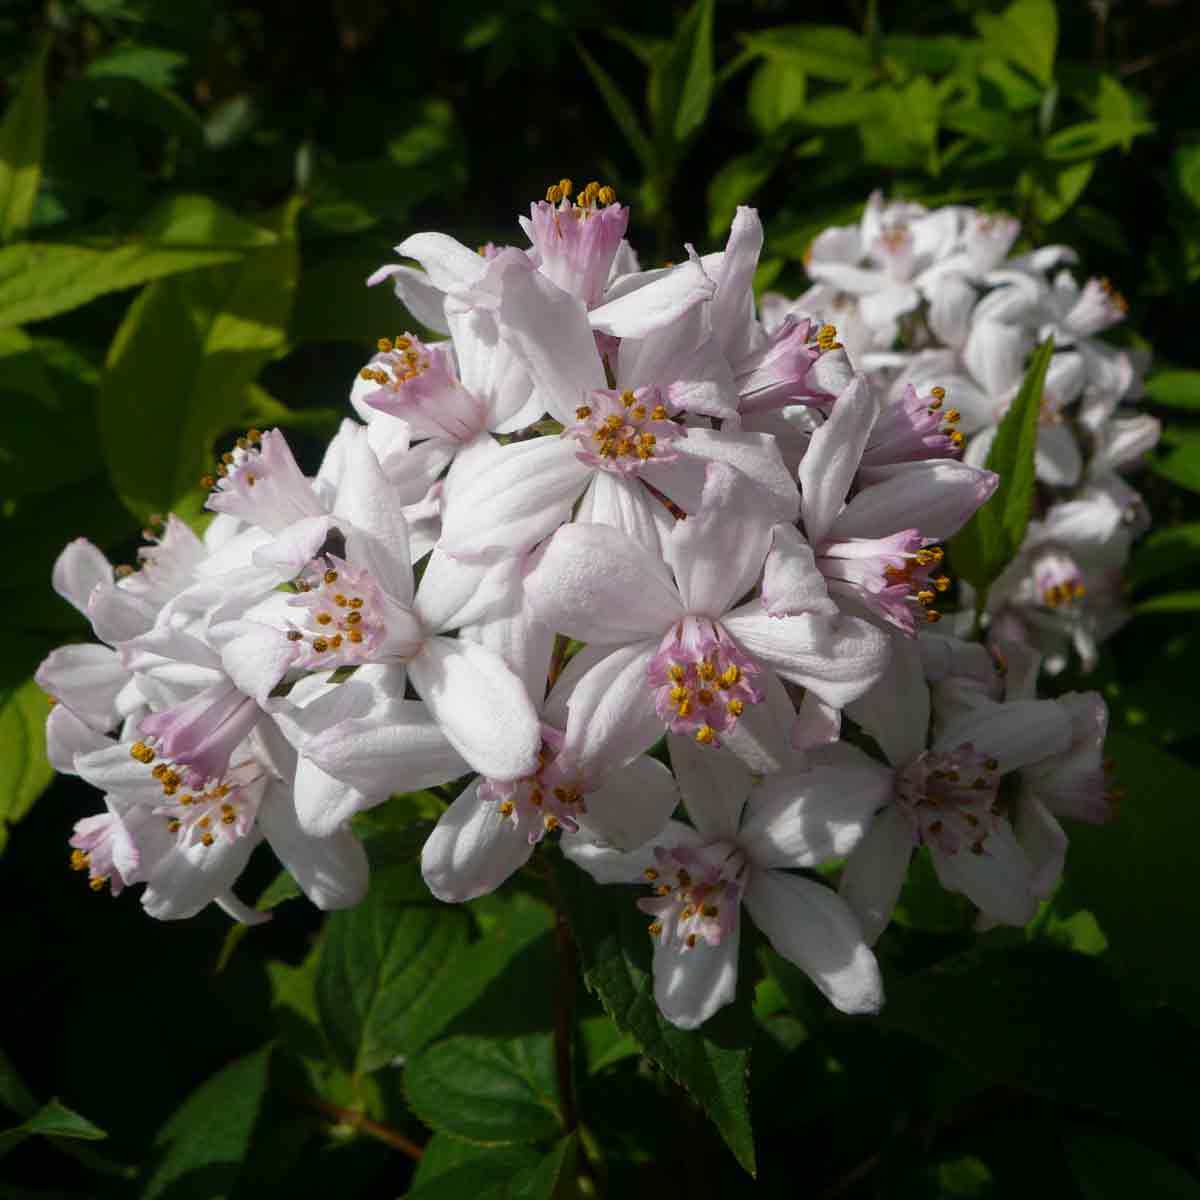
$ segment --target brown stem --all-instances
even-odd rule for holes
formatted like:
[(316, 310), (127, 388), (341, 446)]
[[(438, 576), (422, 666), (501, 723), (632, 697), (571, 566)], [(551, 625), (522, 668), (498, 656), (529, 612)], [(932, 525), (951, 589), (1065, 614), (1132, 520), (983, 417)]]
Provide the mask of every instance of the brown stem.
[(412, 1141), (395, 1129), (370, 1119), (361, 1112), (337, 1106), (315, 1097), (304, 1097), (306, 1103), (340, 1122), (377, 1139), (402, 1152), (415, 1161), (423, 1157), (423, 1148)]

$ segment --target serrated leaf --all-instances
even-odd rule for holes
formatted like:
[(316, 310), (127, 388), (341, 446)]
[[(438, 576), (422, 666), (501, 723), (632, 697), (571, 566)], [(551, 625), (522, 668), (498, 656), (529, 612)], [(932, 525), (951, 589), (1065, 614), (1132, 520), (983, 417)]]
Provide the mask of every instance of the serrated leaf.
[(587, 51), (578, 40), (574, 40), (575, 47), (615, 122), (644, 169), (649, 173), (656, 168), (656, 154), (650, 139), (643, 129), (634, 109), (622, 90), (612, 78)]
[(743, 44), (755, 53), (784, 59), (816, 78), (859, 83), (869, 82), (875, 78), (876, 72), (867, 42), (852, 31), (841, 27), (804, 24), (777, 27), (740, 35)]
[(507, 1041), (478, 1037), (455, 1037), (433, 1044), (414, 1058), (406, 1067), (405, 1084), (409, 1103), (415, 1113), (433, 1129), (447, 1131), (459, 1137), (483, 1143), (541, 1140), (561, 1134), (562, 1122), (557, 1103), (553, 1037), (547, 1033)]
[(513, 1200), (515, 1190), (539, 1164), (538, 1152), (531, 1147), (518, 1144), (480, 1146), (438, 1131), (428, 1142), (413, 1178), (413, 1185), (405, 1200), (461, 1200), (465, 1196), (475, 1200)]
[(573, 1132), (558, 1143), (514, 1188), (514, 1200), (579, 1200), (584, 1194), (578, 1185), (581, 1150), (578, 1133)]
[(317, 980), (317, 1000), (324, 1032), (342, 1064), (355, 1076), (375, 1071), (399, 1055), (412, 1053), (417, 1023), (428, 1019), (423, 1006), (440, 973), (454, 970), (454, 960), (467, 944), (469, 920), (467, 910), (442, 904), (431, 897), (414, 863), (374, 869), (366, 898), (352, 909), (334, 913), (327, 923)]
[(997, 489), (949, 544), (952, 568), (976, 588), (982, 598), (987, 589), (1020, 548), (1030, 516), (1035, 478), (1034, 459), (1045, 375), (1053, 352), (1053, 338), (1048, 338), (1033, 354), (1020, 390), (1000, 424), (988, 455), (986, 467), (1000, 476)]
[(1015, 0), (1001, 14), (977, 13), (975, 23), (987, 46), (1030, 73), (1037, 81), (1047, 85), (1052, 81), (1058, 36), (1058, 18), (1054, 0)]
[(663, 1018), (654, 1000), (649, 941), (630, 888), (596, 886), (580, 869), (565, 860), (551, 860), (562, 901), (578, 946), (585, 981), (620, 1030), (632, 1034), (642, 1051), (698, 1102), (716, 1126), (741, 1165), (752, 1175), (755, 1171), (755, 1153), (748, 1104), (749, 1047), (753, 1034), (753, 1019), (747, 1006), (738, 1003), (722, 1011), (697, 1031), (683, 1031)]
[(160, 1153), (139, 1196), (139, 1200), (223, 1200), (232, 1194), (247, 1153), (267, 1088), (270, 1053), (269, 1046), (230, 1064), (203, 1082), (165, 1122), (154, 1141)]
[(0, 128), (0, 241), (12, 241), (29, 227), (40, 182), (46, 136), (47, 104), (45, 85), (45, 66), (51, 43), (49, 35), (43, 37), (23, 73), (15, 95), (5, 112)]
[(1135, 1196), (1153, 1197), (1157, 1200), (1200, 1200), (1200, 1180), (1160, 1153), (1108, 1129), (1077, 1127), (1068, 1131), (1063, 1140), (1068, 1164), (1084, 1200), (1123, 1200)]
[(112, 342), (96, 405), (101, 446), (114, 486), (129, 509), (140, 518), (176, 507), (183, 497), (198, 490), (200, 476), (212, 468), (212, 441), (236, 426), (247, 385), (284, 345), (298, 266), (294, 235), (295, 205), (289, 205), (279, 236), (233, 263), (183, 277), (162, 279), (148, 286), (131, 305)]
[(53, 778), (54, 773), (46, 758), (45, 749), (44, 726), (48, 710), (47, 699), (35, 682), (30, 678), (19, 686), (0, 693), (0, 744), (5, 748), (0, 760), (0, 850), (6, 844), (9, 827), (21, 819)]
[[(1127, 1007), (1113, 978), (1095, 958), (1034, 946), (1011, 949), (975, 950), (946, 960), (906, 978), (889, 982), (887, 1002), (878, 1019), (885, 1027), (903, 1032), (939, 1049), (996, 1083), (1094, 1111), (1139, 1117), (1168, 1116), (1194, 1103), (1193, 1087), (1181, 1065), (1170, 1065), (1154, 1022)], [(1120, 1039), (1111, 1037), (1113, 1029), (1121, 1030)]]

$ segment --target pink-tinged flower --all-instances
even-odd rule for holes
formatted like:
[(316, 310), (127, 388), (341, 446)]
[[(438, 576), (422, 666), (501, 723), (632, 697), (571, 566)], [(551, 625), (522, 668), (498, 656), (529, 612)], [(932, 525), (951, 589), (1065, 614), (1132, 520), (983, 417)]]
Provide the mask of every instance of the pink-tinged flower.
[(1071, 740), (1071, 721), (1056, 701), (980, 702), (944, 720), (931, 746), (927, 743), (930, 714), (929, 691), (910, 669), (917, 648), (905, 642), (898, 649), (888, 676), (859, 702), (848, 707), (848, 714), (875, 738), (892, 765), (887, 769), (847, 743), (813, 754), (814, 760), (874, 773), (887, 784), (888, 800), (847, 862), (840, 885), (841, 893), (862, 920), (868, 943), (873, 943), (887, 924), (896, 903), (913, 852), (920, 844), (927, 846), (942, 887), (964, 894), (989, 918), (1001, 924), (1024, 925), (1036, 910), (1032, 865), (1018, 841), (1010, 821), (995, 808), (1000, 777), (1066, 750)]
[(945, 407), (946, 390), (936, 384), (922, 395), (912, 384), (907, 384), (898, 398), (884, 404), (868, 436), (860, 462), (857, 477), (860, 486), (882, 481), (894, 464), (942, 459), (957, 459), (961, 454), (964, 438), (957, 425), (961, 415), (957, 409)]
[(308, 480), (300, 470), (283, 435), (277, 430), (269, 430), (261, 435), (242, 438), (217, 467), (215, 477), (211, 477), (213, 490), (205, 503), (211, 511), (229, 514), (276, 535), (302, 519), (324, 515), (324, 508)]
[(806, 590), (804, 578), (788, 579), (796, 599), (794, 616), (770, 617), (758, 598), (735, 608), (760, 577), (774, 528), (758, 492), (732, 467), (710, 464), (700, 509), (672, 528), (664, 551), (671, 570), (639, 543), (603, 525), (565, 525), (551, 538), (526, 580), (526, 596), (533, 613), (548, 627), (589, 644), (585, 655), (591, 669), (574, 702), (598, 719), (618, 721), (630, 731), (631, 750), (648, 748), (665, 723), (691, 731), (699, 743), (713, 744), (758, 710), (760, 698), (780, 691), (775, 672), (839, 707), (871, 686), (881, 673), (888, 654), (887, 638), (866, 621), (837, 616), (819, 584)]
[(215, 778), (199, 780), (140, 741), (111, 743), (76, 756), (75, 768), (82, 777), (106, 793), (111, 812), (120, 818), (119, 826), (110, 821), (78, 830), (72, 843), (81, 853), (111, 858), (110, 884), (145, 883), (141, 903), (149, 914), (161, 920), (191, 917), (207, 904), (215, 901), (238, 919), (265, 919), (237, 901), (231, 890), (257, 844), (265, 838), (312, 902), (325, 909), (353, 906), (364, 895), (368, 865), (360, 841), (346, 828), (324, 838), (312, 838), (299, 827), (290, 794), (294, 759), (283, 746), (268, 754), (263, 743), (251, 738), (234, 749), (232, 765)]
[[(832, 597), (860, 605), (908, 635), (914, 633), (918, 614), (925, 620), (937, 620), (936, 597), (950, 585), (947, 577), (936, 571), (943, 554), (937, 543), (953, 535), (994, 490), (999, 480), (994, 474), (947, 459), (901, 462), (875, 472), (884, 476), (848, 497), (881, 411), (865, 377), (857, 376), (839, 397), (827, 421), (814, 432), (800, 468), (801, 516), (804, 532)], [(785, 559), (797, 552), (792, 541), (782, 541), (773, 553)], [(770, 611), (782, 614), (789, 609), (769, 596)]]
[(763, 503), (775, 508), (778, 520), (790, 520), (798, 502), (795, 483), (768, 435), (668, 425), (668, 418), (686, 408), (734, 415), (733, 381), (728, 366), (689, 313), (645, 340), (622, 340), (612, 389), (584, 309), (519, 257), (505, 263), (500, 279), (500, 330), (527, 368), (551, 415), (564, 426), (563, 436), (513, 443), (481, 463), (473, 476), (456, 485), (445, 506), (440, 547), (445, 553), (464, 559), (488, 560), (523, 553), (568, 519), (578, 502), (577, 520), (612, 525), (657, 551), (673, 519), (655, 491), (688, 513), (698, 505), (707, 462), (727, 460), (763, 487)]
[(742, 906), (780, 954), (801, 968), (838, 1009), (850, 1013), (877, 1012), (883, 1003), (883, 988), (878, 966), (849, 907), (829, 888), (789, 872), (816, 866), (854, 848), (882, 795), (876, 779), (866, 775), (835, 792), (831, 786), (846, 782), (823, 768), (768, 776), (758, 783), (743, 764), (724, 751), (702, 752), (688, 739), (670, 737), (671, 757), (691, 826), (673, 820), (654, 842), (631, 854), (572, 840), (564, 853), (601, 883), (649, 883), (654, 895), (638, 901), (638, 907), (652, 917), (654, 993), (661, 1012), (672, 1024), (689, 1029), (699, 1026), (735, 997)]
[[(518, 778), (531, 770), (540, 742), (537, 718), (521, 683), (495, 654), (464, 639), (440, 636), (462, 624), (463, 588), (475, 585), (485, 598), (484, 571), (429, 566), (415, 595), (408, 533), (402, 513), (371, 449), (365, 428), (347, 449), (347, 470), (331, 515), (293, 526), (279, 539), (255, 552), (259, 562), (296, 564), (297, 594), (276, 593), (235, 620), (215, 626), (211, 634), (221, 645), (223, 667), (241, 690), (265, 707), (272, 691), (292, 668), (315, 670), (379, 662), (405, 672), (448, 740), (476, 771), (499, 778)], [(334, 529), (345, 543), (345, 557), (321, 552)]]
[[(508, 247), (493, 255), (479, 255), (446, 235), (430, 232), (414, 234), (394, 248), (399, 256), (418, 261), (424, 272), (401, 265), (381, 267), (367, 280), (370, 285), (391, 278), (398, 297), (425, 327), (449, 333), (444, 310), (448, 296), (466, 304), (495, 305), (491, 269), (500, 260), (525, 259), (562, 293), (584, 307), (592, 331), (613, 338), (641, 338), (674, 322), (684, 313), (712, 295), (713, 286), (697, 262), (691, 259), (677, 266), (642, 272), (624, 272), (629, 263), (616, 229), (627, 221), (627, 210), (616, 204), (610, 189), (589, 184), (570, 205), (562, 190), (561, 180), (556, 198), (534, 204), (532, 220), (520, 222), (534, 244), (528, 254)], [(596, 296), (596, 283), (602, 269), (611, 271)]]
[[(116, 807), (112, 796), (106, 798), (107, 811), (76, 821), (69, 844), (72, 848), (70, 863), (72, 870), (88, 872), (89, 886), (95, 891), (101, 891), (107, 884), (113, 896), (118, 896), (125, 886), (140, 880), (141, 855), (130, 827)], [(149, 813), (135, 809), (128, 814), (134, 827), (141, 821), (149, 819)]]
[(615, 258), (628, 225), (629, 208), (617, 204), (614, 189), (591, 183), (581, 189), (573, 203), (571, 181), (564, 180), (548, 189), (546, 200), (531, 203), (529, 220), (520, 221), (531, 242), (540, 271), (564, 291), (580, 299), (589, 310), (601, 304)]

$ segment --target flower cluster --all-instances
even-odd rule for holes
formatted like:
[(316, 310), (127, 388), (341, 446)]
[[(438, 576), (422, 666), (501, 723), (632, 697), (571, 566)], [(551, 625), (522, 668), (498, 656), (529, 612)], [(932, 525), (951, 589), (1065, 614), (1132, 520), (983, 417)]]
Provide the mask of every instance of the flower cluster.
[(1136, 465), (1159, 439), (1158, 420), (1130, 409), (1139, 393), (1147, 356), (1120, 350), (1097, 337), (1124, 318), (1127, 304), (1106, 278), (1089, 278), (1082, 287), (1065, 266), (1077, 259), (1071, 248), (1057, 244), (1011, 254), (1020, 229), (1017, 220), (956, 205), (930, 210), (910, 202), (885, 203), (878, 192), (870, 198), (858, 226), (828, 228), (813, 241), (805, 266), (815, 284), (794, 303), (776, 295), (763, 299), (768, 323), (783, 324), (794, 309), (835, 321), (852, 360), (893, 405), (909, 404), (911, 393), (935, 383), (949, 394), (965, 462), (983, 465), (999, 423), (1019, 389), (1032, 348), (1051, 336), (1055, 347), (1043, 391), (1036, 452), (1037, 510), (1022, 550), (989, 593), (987, 611), (993, 638), (1030, 644), (1045, 657), (1046, 670), (1061, 671), (1073, 646), (1085, 671), (1095, 665), (1097, 643), (1114, 632), (1127, 617), (1120, 600), (1121, 574), (1134, 540), (1150, 526), (1146, 506), (1118, 472)]
[[(831, 311), (857, 296), (839, 325), (788, 310), (760, 318), (751, 287), (763, 240), (757, 213), (739, 208), (724, 251), (644, 271), (624, 237), (629, 215), (610, 188), (560, 181), (521, 223), (531, 246), (469, 249), (442, 233), (416, 233), (396, 249), (408, 261), (379, 270), (424, 329), (381, 338), (350, 390), (352, 408), (312, 477), (300, 469), (280, 431), (249, 431), (206, 479), (213, 518), (201, 537), (172, 515), (148, 532), (137, 569), (116, 568), (82, 539), (62, 551), (53, 585), (90, 620), (99, 643), (56, 649), (39, 668), (39, 684), (56, 699), (46, 730), (53, 765), (102, 789), (106, 811), (77, 822), (71, 862), (99, 890), (141, 883), (143, 907), (157, 918), (186, 918), (213, 901), (244, 921), (263, 919), (232, 890), (254, 847), (264, 838), (315, 905), (352, 906), (367, 888), (368, 864), (351, 818), (394, 794), (466, 779), (423, 848), (422, 872), (435, 897), (458, 903), (497, 889), (549, 837), (599, 882), (641, 884), (660, 1008), (677, 1026), (695, 1027), (735, 995), (742, 912), (844, 1012), (876, 1011), (884, 993), (872, 945), (889, 920), (912, 855), (925, 846), (944, 886), (970, 897), (984, 921), (1023, 924), (1057, 880), (1067, 842), (1059, 818), (1104, 819), (1104, 703), (1092, 693), (1037, 700), (1038, 657), (997, 622), (991, 648), (952, 635), (955, 585), (943, 546), (993, 492), (998, 479), (964, 455), (961, 427), (982, 432), (1009, 398), (970, 381), (977, 349), (889, 357), (894, 383), (876, 387), (846, 353), (851, 330), (863, 359), (907, 315), (989, 347), (1002, 336), (1013, 373), (1026, 346), (1016, 301), (1064, 303), (1039, 283), (1045, 257), (1010, 264), (982, 302), (974, 294), (998, 269), (1013, 234), (950, 215), (954, 237), (925, 250), (925, 215), (869, 207), (864, 232), (834, 230), (816, 245)], [(1076, 397), (1091, 363), (1113, 363), (1076, 312)], [(811, 870), (844, 858), (839, 890)], [(1115, 495), (1097, 454), (1087, 486)]]

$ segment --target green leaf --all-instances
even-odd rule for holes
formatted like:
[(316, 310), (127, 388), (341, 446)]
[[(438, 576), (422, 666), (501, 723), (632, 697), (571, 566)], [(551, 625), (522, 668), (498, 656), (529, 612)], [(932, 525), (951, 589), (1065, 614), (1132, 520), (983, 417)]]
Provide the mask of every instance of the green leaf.
[(1200, 794), (1200, 771), (1127, 733), (1110, 730), (1105, 747), (1125, 798), (1117, 805), (1115, 818), (1104, 826), (1072, 824), (1067, 874), (1052, 902), (1053, 911), (1065, 917), (1083, 909), (1092, 912), (1108, 944), (1108, 959), (1135, 980), (1147, 1004), (1166, 1001), (1200, 1020), (1200, 979), (1191, 956), (1180, 952), (1200, 925), (1200, 897), (1193, 883), (1200, 873), (1200, 847), (1195, 839), (1196, 799)]
[(653, 173), (657, 165), (657, 155), (632, 106), (620, 87), (589, 53), (577, 39), (573, 39), (575, 47), (618, 127), (646, 172)]
[(707, 196), (709, 212), (708, 232), (710, 236), (716, 238), (727, 232), (737, 207), (750, 201), (754, 194), (771, 176), (778, 164), (779, 158), (774, 148), (768, 145), (761, 145), (751, 152), (729, 158), (710, 181)]
[(514, 1200), (579, 1200), (582, 1196), (591, 1194), (594, 1189), (585, 1194), (578, 1185), (581, 1151), (578, 1133), (572, 1132), (558, 1143), (542, 1160), (514, 1189)]
[(49, 1137), (94, 1141), (106, 1138), (107, 1134), (85, 1118), (62, 1104), (56, 1099), (52, 1099), (20, 1125), (0, 1132), (0, 1157), (31, 1136), (38, 1135)]
[(1168, 452), (1161, 457), (1150, 458), (1149, 465), (1156, 474), (1192, 491), (1200, 491), (1200, 432), (1190, 431), (1180, 434), (1174, 432)]
[(1160, 1036), (1149, 1013), (1138, 1014), (1126, 1006), (1112, 977), (1098, 960), (1036, 945), (1011, 949), (976, 950), (953, 957), (903, 979), (889, 982), (887, 1002), (878, 1020), (940, 1050), (997, 1084), (1100, 1112), (1144, 1118), (1166, 1117), (1195, 1103), (1185, 1069), (1164, 1056)]
[(447, 1131), (459, 1137), (483, 1143), (530, 1141), (559, 1136), (563, 1128), (557, 1104), (553, 1037), (547, 1033), (506, 1041), (477, 1037), (455, 1037), (433, 1044), (409, 1062), (404, 1079), (410, 1107), (430, 1128)]
[(585, 1018), (579, 1022), (579, 1032), (585, 1051), (588, 1074), (594, 1074), (615, 1063), (640, 1054), (635, 1038), (629, 1034), (621, 1032), (606, 1014), (593, 1017)]
[(1019, 549), (1030, 517), (1035, 478), (1034, 457), (1045, 375), (1053, 352), (1053, 338), (1048, 338), (1033, 354), (1020, 390), (1000, 424), (985, 465), (1000, 476), (997, 490), (950, 542), (949, 549), (953, 569), (976, 588), (982, 600), (988, 587)]
[(291, 409), (257, 384), (251, 382), (246, 389), (239, 423), (247, 428), (275, 426), (310, 434), (328, 440), (335, 434), (345, 414), (341, 408), (315, 408)]
[(1154, 580), (1200, 562), (1200, 522), (1192, 522), (1154, 531), (1138, 544), (1124, 573), (1126, 586), (1131, 590), (1137, 590)]
[(412, 1189), (406, 1194), (407, 1200), (461, 1200), (465, 1196), (475, 1200), (513, 1200), (516, 1190), (540, 1164), (539, 1154), (532, 1147), (518, 1144), (480, 1146), (438, 1131), (429, 1140), (414, 1175)]
[(1137, 615), (1161, 613), (1174, 613), (1195, 611), (1200, 608), (1200, 590), (1195, 590), (1162, 594), (1135, 605), (1134, 611)]
[(785, 58), (768, 57), (758, 68), (751, 79), (748, 92), (748, 110), (750, 117), (760, 134), (771, 134), (781, 126), (800, 117), (804, 107), (806, 96), (806, 76), (803, 70)]
[(212, 469), (213, 441), (236, 426), (248, 384), (283, 347), (298, 267), (294, 236), (295, 204), (289, 206), (279, 235), (234, 263), (184, 277), (158, 280), (143, 291), (131, 305), (111, 345), (96, 407), (101, 446), (115, 488), (129, 509), (141, 518), (176, 507), (183, 497), (196, 492), (200, 476)]
[(650, 966), (650, 947), (645, 925), (634, 903), (636, 894), (631, 888), (595, 885), (581, 870), (565, 860), (551, 859), (562, 901), (577, 943), (585, 982), (598, 997), (619, 1030), (633, 1035), (642, 1051), (700, 1104), (745, 1170), (755, 1174), (755, 1153), (748, 1106), (747, 1087), (753, 1020), (747, 1004), (736, 1004), (718, 1014), (697, 1031), (684, 1031), (667, 1022), (655, 1004)]
[(225, 1067), (201, 1084), (163, 1125), (154, 1143), (160, 1152), (138, 1200), (223, 1200), (233, 1193), (240, 1170), (250, 1148), (251, 1139), (267, 1090), (270, 1050), (268, 1046)]
[(162, 47), (132, 43), (126, 43), (117, 46), (88, 64), (85, 75), (95, 78), (113, 76), (133, 78), (150, 87), (161, 89), (174, 87), (176, 73), (187, 63), (187, 55)]
[(794, 66), (817, 78), (858, 83), (870, 82), (875, 78), (876, 72), (866, 40), (842, 26), (804, 25), (782, 26), (740, 35), (742, 42), (751, 50), (764, 56), (784, 59)]
[(13, 99), (6, 110), (0, 128), (0, 241), (8, 242), (24, 233), (31, 223), (35, 199), (39, 188), (46, 137), (47, 103), (45, 84), (45, 66), (51, 43), (50, 36), (44, 36), (24, 72)]
[(1148, 400), (1153, 403), (1169, 407), (1200, 410), (1200, 370), (1174, 369), (1157, 369), (1145, 380), (1145, 393)]
[(1026, 196), (1037, 219), (1045, 224), (1056, 221), (1067, 212), (1083, 193), (1095, 170), (1095, 159), (1058, 165), (1048, 161), (1040, 163), (1022, 173), (1018, 179), (1018, 189), (1022, 196)]
[(976, 13), (974, 20), (986, 46), (1027, 71), (1042, 84), (1049, 85), (1053, 78), (1058, 35), (1058, 19), (1054, 0), (1016, 0), (1000, 14)]
[(1194, 1176), (1156, 1151), (1108, 1129), (1078, 1127), (1066, 1132), (1064, 1143), (1068, 1164), (1084, 1200), (1124, 1200), (1136, 1196), (1152, 1197), (1156, 1200), (1200, 1200), (1200, 1184)]
[(879, 90), (861, 91), (845, 89), (823, 94), (809, 99), (800, 117), (803, 123), (821, 128), (835, 128), (844, 126), (865, 124), (876, 119), (880, 111), (881, 99)]
[(38, 1107), (36, 1099), (26, 1086), (6, 1053), (0, 1048), (0, 1102), (20, 1116), (27, 1117), (36, 1111)]
[(667, 51), (657, 59), (651, 70), (649, 89), (652, 118), (661, 139), (681, 146), (700, 128), (706, 117), (713, 89), (713, 0), (697, 0), (682, 21)]
[(48, 709), (47, 699), (32, 678), (19, 686), (0, 693), (0, 744), (5, 748), (0, 760), (0, 851), (7, 842), (9, 827), (21, 819), (53, 778), (54, 772), (46, 759), (44, 729)]
[(44, 243), (23, 243), (0, 249), (0, 326), (24, 324), (71, 310), (103, 294), (122, 290), (171, 275), (239, 260), (246, 250), (270, 246), (279, 240), (270, 232), (241, 219), (205, 197), (188, 195), (169, 198), (149, 213), (132, 239), (110, 247)]
[(1195, 207), (1200, 208), (1200, 143), (1180, 147), (1176, 150), (1172, 160), (1171, 172), (1173, 180), (1180, 193)]
[(327, 923), (317, 981), (317, 1001), (325, 1034), (342, 1064), (356, 1076), (379, 1069), (398, 1055), (411, 1053), (418, 1024), (431, 1018), (427, 1011), (428, 997), (442, 972), (454, 972), (456, 959), (466, 946), (469, 921), (467, 910), (442, 904), (431, 897), (414, 863), (373, 870), (367, 897), (352, 909), (334, 913)]

